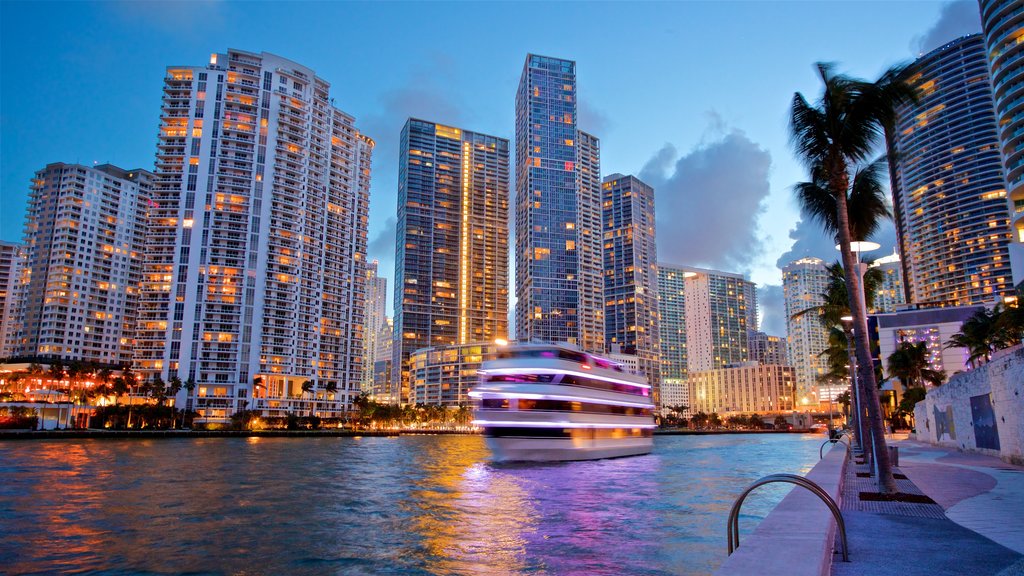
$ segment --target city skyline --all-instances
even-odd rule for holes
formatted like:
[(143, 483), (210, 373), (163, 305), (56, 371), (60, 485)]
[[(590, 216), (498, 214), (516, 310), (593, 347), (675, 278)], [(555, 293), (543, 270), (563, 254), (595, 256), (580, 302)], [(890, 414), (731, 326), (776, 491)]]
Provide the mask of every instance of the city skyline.
[[(210, 22), (243, 22), (252, 17), (233, 5), (189, 5), (178, 14), (162, 5), (71, 5), (46, 20), (66, 33), (44, 46), (18, 28), (40, 8), (6, 2), (3, 19), (5, 66), (14, 74), (40, 78), (29, 90), (3, 88), (3, 101), (14, 110), (46, 104), (58, 113), (29, 129), (24, 120), (5, 113), (3, 147), (3, 198), (5, 205), (3, 239), (19, 241), (23, 202), (32, 168), (51, 161), (92, 163), (93, 159), (146, 167), (152, 163), (152, 130), (162, 77), (148, 70), (205, 56), (214, 33), (217, 45), (265, 51), (308, 64), (333, 83), (339, 106), (352, 113), (382, 150), (374, 159), (375, 181), (371, 195), (370, 258), (379, 258), (387, 271), (393, 258), (392, 224), (396, 176), (397, 129), (391, 116), (423, 116), (465, 125), (505, 137), (512, 137), (510, 103), (516, 63), (527, 52), (550, 54), (587, 63), (581, 69), (580, 127), (601, 139), (604, 172), (638, 173), (662, 196), (700, 187), (701, 166), (714, 173), (715, 162), (749, 152), (750, 178), (739, 182), (749, 197), (739, 198), (728, 218), (740, 233), (702, 248), (705, 252), (677, 261), (744, 272), (769, 292), (781, 285), (776, 256), (792, 248), (791, 230), (802, 239), (791, 257), (802, 255), (801, 246), (822, 247), (821, 235), (814, 226), (798, 225), (789, 187), (804, 177), (786, 146), (784, 113), (793, 91), (812, 88), (814, 81), (810, 57), (791, 58), (794, 26), (845, 6), (746, 5), (738, 19), (716, 19), (717, 12), (728, 8), (702, 4), (628, 9), (618, 5), (603, 5), (601, 12), (621, 12), (626, 21), (648, 21), (664, 13), (678, 15), (679, 26), (623, 54), (582, 46), (578, 32), (566, 31), (563, 38), (545, 25), (528, 41), (503, 36), (503, 49), (470, 55), (441, 43), (421, 61), (407, 58), (400, 47), (382, 50), (382, 55), (337, 66), (329, 55), (353, 49), (375, 29), (352, 33), (338, 46), (317, 55), (318, 41), (290, 49), (288, 39), (256, 38), (229, 27), (227, 34)], [(833, 59), (852, 74), (871, 77), (892, 61), (910, 60), (909, 44), (927, 40), (933, 27), (944, 42), (969, 29), (947, 29), (946, 25), (963, 14), (950, 9), (937, 27), (944, 4), (894, 4), (882, 25), (888, 27), (882, 42), (853, 46), (845, 36), (804, 38), (799, 53), (813, 53), (816, 59)], [(665, 79), (664, 62), (724, 33), (747, 35), (765, 47), (756, 54), (727, 42), (709, 62), (686, 62), (685, 82)], [(400, 28), (413, 25), (422, 9), (414, 5), (337, 5), (327, 10), (362, 21), (375, 18)], [(742, 61), (752, 76), (744, 80), (762, 83), (764, 103), (752, 108), (748, 91), (729, 86), (723, 73), (712, 83), (692, 82), (708, 75), (712, 66), (731, 72)], [(74, 104), (34, 101), (51, 81), (73, 80), (80, 87)], [(619, 80), (606, 72), (617, 67), (631, 70), (650, 81), (642, 99), (616, 90)], [(54, 120), (64, 119), (79, 104), (96, 112), (77, 118), (89, 132), (54, 135)], [(508, 5), (478, 6), (463, 19), (475, 22), (494, 17), (524, 18)], [(132, 43), (142, 31), (157, 37), (173, 36), (162, 49), (118, 50), (116, 42)], [(142, 21), (138, 31), (109, 40), (102, 31), (128, 17)], [(174, 32), (197, 6), (211, 16), (182, 37)], [(140, 73), (113, 77), (98, 71), (113, 59)], [(683, 207), (678, 201), (659, 201), (659, 218), (679, 217)], [(550, 7), (557, 12), (592, 18), (583, 5)], [(113, 110), (96, 99), (119, 101), (114, 95), (128, 96), (116, 107), (120, 122), (111, 122)], [(700, 30), (696, 23), (729, 21), (731, 28)], [(872, 10), (848, 10), (852, 21), (873, 19)], [(767, 16), (780, 24), (774, 33), (756, 30)], [(447, 86), (473, 82), (470, 98)], [(474, 95), (493, 78), (493, 99)], [(778, 332), (778, 317), (766, 318), (766, 331)], [(739, 245), (753, 238), (763, 245), (760, 251)], [(53, 69), (45, 75), (33, 70), (41, 60)], [(81, 59), (94, 63), (82, 77)], [(260, 18), (281, 8), (267, 4)], [(438, 16), (450, 8), (434, 5)], [(736, 258), (745, 251), (757, 258)], [(105, 41), (92, 42), (91, 33)]]

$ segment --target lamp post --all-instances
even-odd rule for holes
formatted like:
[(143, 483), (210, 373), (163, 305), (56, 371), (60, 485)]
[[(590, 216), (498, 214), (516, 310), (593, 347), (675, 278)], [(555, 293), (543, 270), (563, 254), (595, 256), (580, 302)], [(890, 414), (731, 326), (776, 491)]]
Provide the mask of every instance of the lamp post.
[[(861, 260), (861, 255), (865, 252), (873, 251), (880, 248), (880, 244), (868, 241), (852, 241), (849, 248), (855, 255), (857, 263), (858, 290), (856, 296), (861, 309), (864, 313), (864, 326), (855, 325), (853, 316), (848, 317), (851, 324), (851, 335), (855, 335), (857, 330), (864, 330), (863, 335), (867, 335), (866, 317), (867, 313), (864, 280), (868, 265)], [(856, 378), (857, 367), (854, 355), (851, 350), (851, 368), (854, 379), (852, 384), (857, 394), (858, 445), (863, 451), (865, 446), (860, 440), (864, 427), (862, 423), (863, 419), (863, 414), (861, 406), (860, 384)], [(836, 249), (841, 251), (841, 246), (836, 244)], [(872, 455), (873, 457), (874, 446), (872, 441)], [(848, 351), (851, 343), (848, 338)]]

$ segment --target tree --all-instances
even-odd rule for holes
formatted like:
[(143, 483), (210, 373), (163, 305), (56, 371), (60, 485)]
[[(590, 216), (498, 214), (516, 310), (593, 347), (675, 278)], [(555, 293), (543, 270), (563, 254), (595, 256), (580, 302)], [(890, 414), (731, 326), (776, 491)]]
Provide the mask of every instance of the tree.
[(788, 428), (789, 424), (785, 416), (781, 415), (777, 415), (774, 420), (774, 425), (776, 429), (781, 429)]
[(303, 394), (310, 393), (312, 401), (310, 411), (310, 416), (314, 415), (315, 405), (315, 396), (313, 396), (315, 388), (315, 383), (311, 380), (306, 379), (301, 385), (301, 389)]
[(874, 455), (878, 471), (878, 488), (881, 493), (893, 494), (897, 491), (886, 448), (880, 403), (867, 335), (866, 311), (860, 300), (861, 281), (851, 242), (869, 237), (887, 212), (882, 174), (886, 168), (881, 160), (872, 160), (886, 134), (891, 132), (898, 106), (916, 100), (914, 89), (904, 78), (906, 69), (901, 66), (890, 68), (877, 82), (869, 82), (834, 73), (832, 64), (818, 63), (817, 70), (824, 88), (822, 98), (812, 106), (799, 92), (792, 100), (790, 128), (792, 142), (799, 158), (808, 167), (811, 177), (809, 182), (797, 185), (796, 190), (802, 209), (834, 236), (840, 248), (853, 320), (855, 348), (863, 400), (867, 404)]
[[(174, 373), (168, 380), (168, 385), (167, 389), (169, 397), (176, 398), (183, 387), (183, 383), (178, 375)], [(172, 419), (172, 427), (176, 427), (176, 414)]]
[(708, 423), (709, 427), (716, 428), (721, 426), (722, 422), (720, 417), (717, 413), (713, 412), (708, 415)]
[(709, 415), (701, 411), (694, 414), (691, 418), (691, 423), (694, 428), (702, 428), (706, 426), (708, 422)]
[[(999, 319), (1003, 312), (999, 304), (993, 310), (983, 309), (979, 310), (961, 324), (960, 331), (954, 334), (945, 344), (945, 348), (965, 348), (968, 352), (968, 367), (975, 368), (989, 361), (993, 352), (997, 349), (1004, 347), (1011, 338), (1000, 329)], [(1007, 321), (1002, 324), (1006, 327)]]
[[(324, 384), (323, 389), (326, 394), (333, 396), (337, 394), (338, 390), (338, 385), (336, 381), (329, 381)], [(332, 400), (337, 401), (333, 397)], [(346, 419), (348, 417), (346, 412)]]
[(924, 342), (915, 343), (901, 342), (898, 348), (887, 359), (889, 373), (894, 377), (898, 378), (905, 389), (916, 387), (924, 388), (924, 383), (928, 382), (935, 386), (941, 385), (945, 377), (944, 373), (930, 368), (927, 346)]

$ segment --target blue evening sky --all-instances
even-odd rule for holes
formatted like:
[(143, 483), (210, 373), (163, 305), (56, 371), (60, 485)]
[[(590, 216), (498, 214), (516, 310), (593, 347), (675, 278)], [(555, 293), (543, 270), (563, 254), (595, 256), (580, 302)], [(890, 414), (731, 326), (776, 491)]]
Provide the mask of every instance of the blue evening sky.
[[(405, 118), (413, 116), (514, 139), (514, 92), (528, 51), (577, 61), (580, 127), (602, 138), (602, 172), (638, 173), (657, 187), (660, 260), (746, 273), (762, 287), (766, 328), (779, 334), (777, 261), (809, 254), (834, 260), (834, 252), (812, 226), (801, 226), (790, 187), (804, 177), (787, 144), (787, 108), (795, 90), (816, 98), (819, 87), (812, 65), (817, 61), (837, 61), (842, 71), (872, 79), (887, 67), (979, 27), (975, 2), (681, 2), (637, 3), (359, 2), (4, 2), (0, 13), (0, 239), (20, 242), (28, 184), (34, 172), (50, 162), (111, 163), (127, 168), (153, 168), (164, 67), (171, 65), (198, 65), (229, 48), (276, 53), (310, 67), (331, 84), (336, 106), (356, 116), (358, 128), (376, 140), (371, 193), (370, 256), (381, 260), (382, 275), (393, 277), (393, 219), (396, 212), (397, 142)], [(891, 247), (891, 230), (878, 238)]]

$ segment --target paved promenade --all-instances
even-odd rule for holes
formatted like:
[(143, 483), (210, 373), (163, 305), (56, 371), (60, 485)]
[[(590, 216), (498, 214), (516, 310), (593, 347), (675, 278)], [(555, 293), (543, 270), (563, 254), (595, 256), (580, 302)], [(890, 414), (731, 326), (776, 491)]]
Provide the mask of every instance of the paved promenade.
[(926, 495), (936, 503), (902, 503), (861, 501), (859, 492), (877, 492), (875, 478), (865, 477), (868, 470), (863, 464), (848, 466), (843, 493), (843, 509), (851, 551), (851, 563), (842, 563), (836, 555), (831, 572), (836, 575), (973, 575), (1024, 576), (1024, 468), (1010, 465), (997, 458), (964, 453), (907, 440), (892, 442), (900, 448), (897, 482), (900, 493)]

